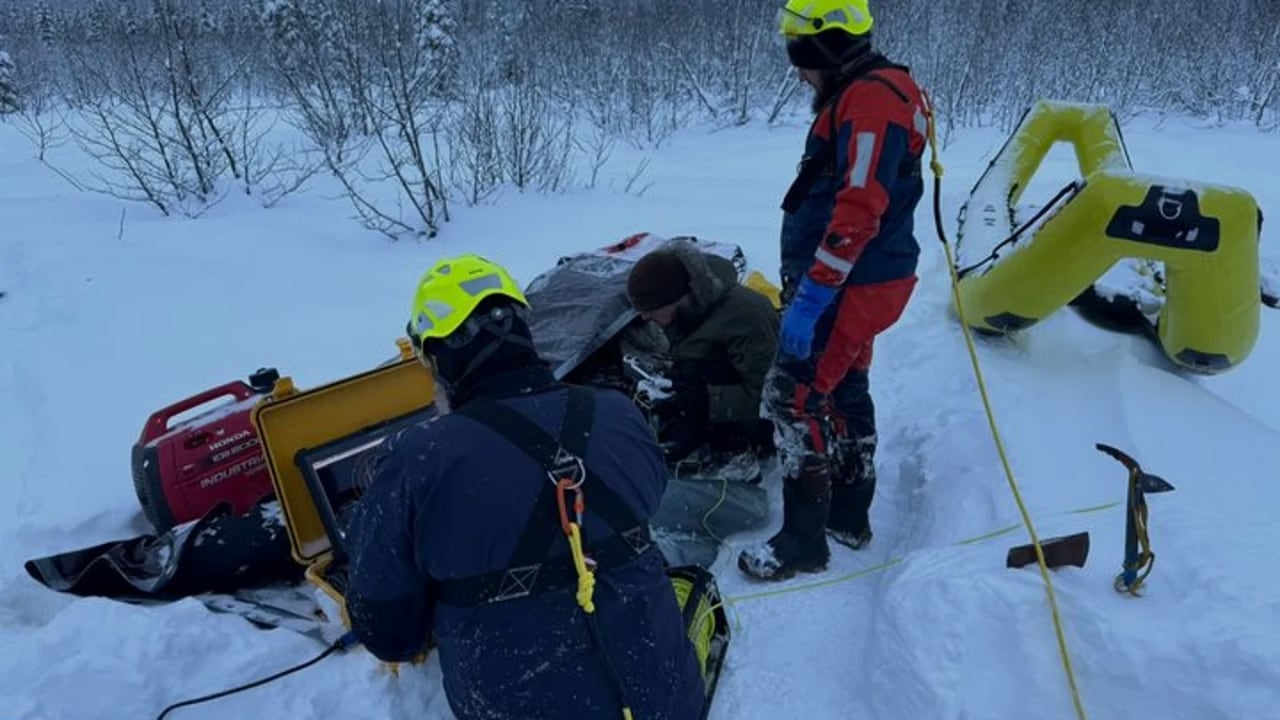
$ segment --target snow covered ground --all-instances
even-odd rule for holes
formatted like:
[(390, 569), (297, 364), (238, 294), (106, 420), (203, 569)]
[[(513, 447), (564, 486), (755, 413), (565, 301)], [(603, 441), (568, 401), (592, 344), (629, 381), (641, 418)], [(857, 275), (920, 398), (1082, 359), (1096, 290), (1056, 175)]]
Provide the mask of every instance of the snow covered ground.
[[(19, 719), (150, 718), (171, 702), (246, 682), (306, 659), (320, 649), (313, 640), (287, 631), (258, 631), (236, 616), (212, 614), (194, 600), (151, 609), (51, 593), (25, 575), (23, 560), (146, 532), (129, 479), (129, 449), (149, 412), (180, 397), (272, 364), (307, 387), (367, 368), (393, 354), (413, 280), (434, 257), (467, 250), (491, 254), (525, 283), (565, 253), (596, 247), (642, 230), (738, 242), (756, 267), (775, 278), (779, 202), (794, 170), (804, 126), (685, 132), (653, 155), (643, 198), (602, 189), (549, 197), (510, 194), (489, 208), (461, 209), (435, 241), (391, 243), (348, 220), (349, 207), (322, 186), (268, 211), (233, 198), (200, 220), (162, 219), (141, 206), (76, 192), (36, 162), (22, 137), (0, 122), (0, 337), (0, 716)], [(1243, 366), (1214, 379), (1168, 373), (1155, 349), (1140, 339), (1108, 334), (1063, 311), (1013, 341), (981, 341), (980, 356), (1016, 476), (1041, 538), (1087, 530), (1093, 540), (1088, 565), (1053, 573), (1067, 641), (1085, 710), (1095, 719), (1273, 717), (1280, 702), (1280, 580), (1272, 570), (1280, 536), (1280, 381), (1280, 312), (1266, 314), (1258, 346)], [(948, 276), (927, 205), (920, 207), (922, 284), (904, 319), (878, 345), (873, 381), (882, 438), (873, 545), (859, 554), (837, 547), (832, 570), (775, 587), (748, 584), (725, 554), (717, 573), (737, 625), (712, 718), (1071, 718), (1074, 714), (1039, 572), (1004, 569), (1005, 551), (1027, 539), (988, 431), (959, 326), (950, 314)], [(434, 662), (391, 676), (364, 652), (355, 651), (259, 689), (173, 713), (173, 718), (449, 718)], [(1264, 229), (1263, 254), (1280, 257), (1280, 190), (1268, 159), (1280, 157), (1280, 136), (1169, 120), (1124, 127), (1134, 165), (1146, 172), (1240, 185), (1254, 191), (1272, 225)], [(1072, 513), (1124, 499), (1125, 472), (1093, 447), (1098, 441), (1116, 445), (1178, 488), (1151, 498), (1151, 536), (1157, 560), (1144, 598), (1122, 597), (1111, 588), (1122, 557), (1124, 517), (1120, 508)], [(969, 187), (1004, 140), (1002, 132), (961, 132), (945, 153), (944, 216), (951, 225)], [(1023, 202), (1046, 202), (1076, 169), (1066, 149), (1052, 153)], [(967, 545), (957, 542), (1013, 526), (1003, 535)]]

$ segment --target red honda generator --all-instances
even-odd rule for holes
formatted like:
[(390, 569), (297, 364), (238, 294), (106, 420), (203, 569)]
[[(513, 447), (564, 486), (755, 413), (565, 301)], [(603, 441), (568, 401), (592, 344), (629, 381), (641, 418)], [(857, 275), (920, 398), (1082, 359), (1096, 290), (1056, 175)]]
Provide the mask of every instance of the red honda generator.
[[(179, 524), (198, 519), (220, 504), (227, 504), (234, 515), (241, 515), (274, 492), (259, 441), (251, 420), (251, 410), (272, 388), (279, 375), (275, 368), (263, 368), (252, 374), (248, 382), (234, 381), (212, 388), (153, 413), (148, 419), (132, 452), (132, 468), (135, 491), (145, 515), (158, 532), (164, 532)], [(179, 417), (223, 398), (229, 400), (189, 417), (175, 421)]]

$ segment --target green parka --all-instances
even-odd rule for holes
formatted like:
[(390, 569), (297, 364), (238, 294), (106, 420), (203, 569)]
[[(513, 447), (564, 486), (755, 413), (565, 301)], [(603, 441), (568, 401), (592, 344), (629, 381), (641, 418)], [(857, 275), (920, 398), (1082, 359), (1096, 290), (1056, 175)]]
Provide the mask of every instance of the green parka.
[(707, 382), (710, 404), (709, 420), (712, 424), (754, 422), (759, 420), (762, 389), (765, 377), (774, 360), (778, 342), (779, 313), (765, 296), (740, 284), (733, 263), (726, 258), (704, 252), (687, 241), (674, 241), (667, 247), (676, 253), (690, 275), (691, 301), (667, 332), (676, 366), (696, 365)]

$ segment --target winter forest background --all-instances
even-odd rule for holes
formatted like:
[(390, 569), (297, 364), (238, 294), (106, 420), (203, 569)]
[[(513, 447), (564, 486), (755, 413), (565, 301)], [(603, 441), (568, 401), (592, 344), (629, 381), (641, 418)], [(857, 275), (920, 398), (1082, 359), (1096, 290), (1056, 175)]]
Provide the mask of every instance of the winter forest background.
[[(137, 200), (165, 214), (197, 215), (233, 192), (246, 193), (269, 207), (321, 175), (337, 181), (361, 222), (392, 237), (436, 233), (456, 203), (480, 204), (501, 186), (552, 192), (595, 185), (618, 144), (644, 149), (693, 124), (718, 127), (804, 118), (809, 101), (774, 36), (775, 0), (0, 0), (0, 122), (14, 123), (32, 140), (34, 153), (77, 188)], [(892, 58), (910, 66), (933, 96), (944, 141), (955, 128), (989, 125), (1010, 129), (1027, 105), (1041, 97), (1108, 104), (1124, 119), (1140, 114), (1187, 113), (1213, 122), (1246, 121), (1270, 132), (1280, 127), (1280, 2), (1161, 0), (1108, 4), (1031, 0), (977, 0), (942, 5), (934, 0), (883, 0), (875, 5), (878, 44)], [(627, 171), (621, 191), (643, 192), (644, 161)], [(61, 152), (87, 152), (92, 163), (62, 163)]]

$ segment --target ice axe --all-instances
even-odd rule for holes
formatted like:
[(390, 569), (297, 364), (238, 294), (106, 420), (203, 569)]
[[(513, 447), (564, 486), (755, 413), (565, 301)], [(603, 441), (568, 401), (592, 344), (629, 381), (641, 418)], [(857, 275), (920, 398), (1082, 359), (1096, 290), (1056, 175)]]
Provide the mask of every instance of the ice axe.
[(1126, 522), (1125, 555), (1122, 572), (1116, 576), (1115, 585), (1116, 591), (1136, 595), (1153, 568), (1154, 560), (1147, 528), (1148, 508), (1145, 497), (1146, 493), (1160, 493), (1176, 489), (1161, 477), (1145, 472), (1136, 460), (1114, 447), (1098, 443), (1096, 448), (1118, 460), (1129, 471)]
[[(1069, 565), (1084, 568), (1088, 556), (1090, 543), (1088, 531), (1075, 534), (1048, 539), (1040, 542), (1046, 566), (1051, 569)], [(1038, 563), (1034, 544), (1024, 544), (1010, 549), (1007, 554), (1006, 567), (1015, 569)]]

